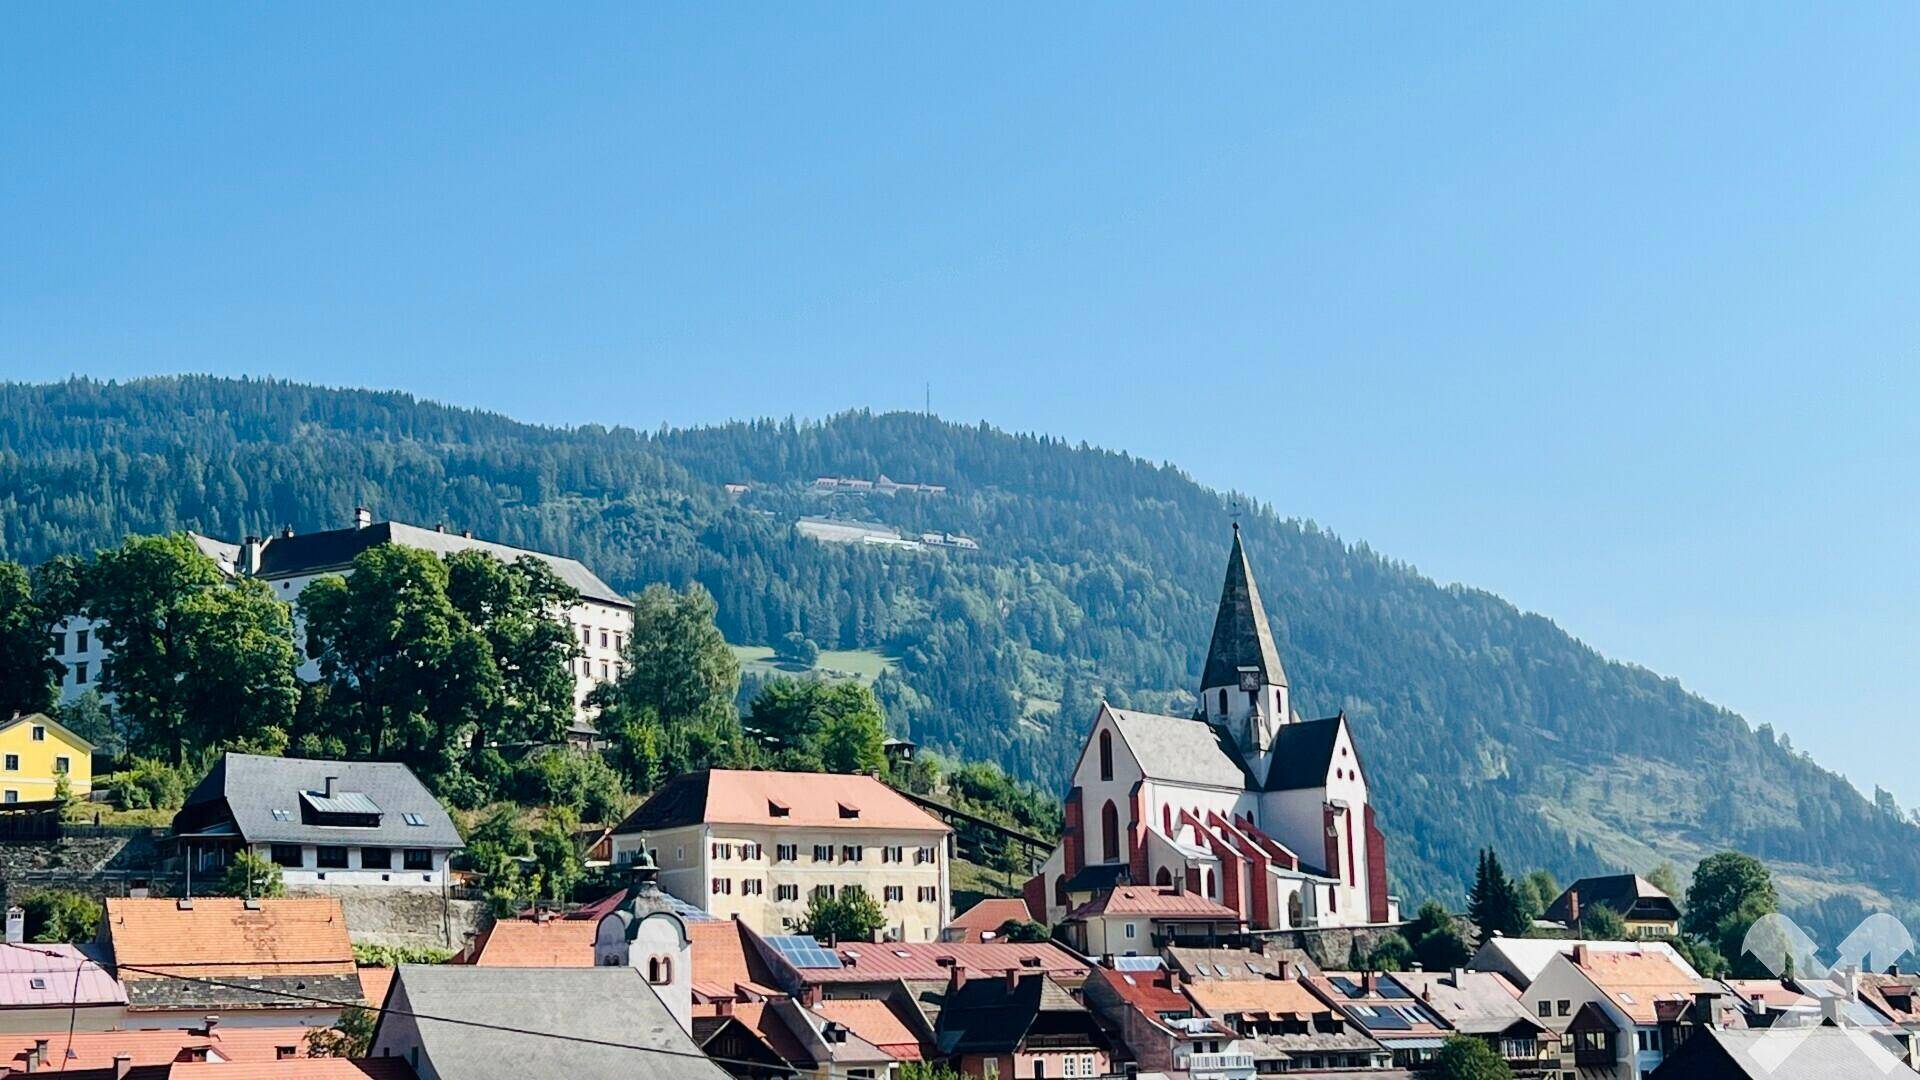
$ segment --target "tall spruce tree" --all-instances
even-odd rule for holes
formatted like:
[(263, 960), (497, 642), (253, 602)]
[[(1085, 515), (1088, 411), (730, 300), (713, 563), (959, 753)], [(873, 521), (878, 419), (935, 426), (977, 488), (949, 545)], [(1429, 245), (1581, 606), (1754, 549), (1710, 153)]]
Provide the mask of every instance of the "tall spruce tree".
[(1478, 928), (1481, 943), (1496, 934), (1509, 937), (1523, 936), (1529, 928), (1525, 918), (1525, 908), (1514, 882), (1506, 876), (1495, 851), (1491, 847), (1480, 851), (1474, 884), (1469, 895), (1469, 916)]

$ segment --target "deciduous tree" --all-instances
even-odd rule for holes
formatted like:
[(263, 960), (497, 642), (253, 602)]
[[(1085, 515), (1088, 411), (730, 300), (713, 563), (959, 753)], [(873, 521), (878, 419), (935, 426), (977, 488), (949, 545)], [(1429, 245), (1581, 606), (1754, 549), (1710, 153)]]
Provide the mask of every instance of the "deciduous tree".
[(37, 600), (30, 575), (17, 563), (0, 562), (0, 722), (20, 713), (44, 712), (54, 706), (61, 666), (53, 657), (49, 617)]

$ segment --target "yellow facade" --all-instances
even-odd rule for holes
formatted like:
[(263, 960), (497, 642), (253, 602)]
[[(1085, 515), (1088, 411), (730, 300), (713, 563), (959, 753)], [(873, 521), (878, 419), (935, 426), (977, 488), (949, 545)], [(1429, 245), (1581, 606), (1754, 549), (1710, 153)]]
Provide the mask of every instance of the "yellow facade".
[(45, 715), (36, 713), (18, 716), (0, 727), (0, 800), (7, 803), (45, 801), (56, 798), (60, 774), (65, 773), (72, 796), (85, 797), (91, 790), (91, 763), (92, 745)]

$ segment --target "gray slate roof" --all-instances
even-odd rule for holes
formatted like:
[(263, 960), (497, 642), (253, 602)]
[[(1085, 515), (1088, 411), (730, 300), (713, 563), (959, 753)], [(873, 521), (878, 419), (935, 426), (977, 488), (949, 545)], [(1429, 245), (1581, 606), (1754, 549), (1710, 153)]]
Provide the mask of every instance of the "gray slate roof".
[(585, 599), (627, 608), (632, 602), (593, 573), (579, 560), (388, 520), (359, 528), (337, 529), (288, 537), (276, 536), (265, 539), (259, 575), (268, 579), (344, 570), (360, 552), (386, 542), (427, 551), (442, 556), (465, 550), (481, 550), (509, 563), (524, 555), (539, 558)]
[(267, 976), (221, 975), (216, 979), (137, 978), (125, 982), (129, 1009), (137, 1012), (149, 1010), (204, 1010), (216, 1012), (227, 1009), (263, 1010), (267, 1009), (310, 1010), (317, 1007), (312, 999), (353, 1002), (361, 999), (362, 986), (357, 976), (349, 974), (302, 974)]
[(1285, 724), (1276, 730), (1265, 791), (1281, 791), (1324, 786), (1329, 773), (1340, 730), (1345, 723), (1344, 714), (1329, 718)]
[(1288, 685), (1263, 605), (1242, 545), (1239, 529), (1236, 524), (1224, 583), (1200, 688), (1236, 687), (1242, 668), (1253, 668), (1259, 671), (1263, 683), (1280, 686)]
[(1794, 1029), (1701, 1029), (1674, 1050), (1651, 1075), (1656, 1080), (1686, 1080), (1748, 1077), (1759, 1080), (1911, 1080), (1920, 1074), (1900, 1062), (1896, 1045), (1856, 1029), (1829, 1027)]
[(1207, 721), (1131, 711), (1107, 706), (1112, 719), (1146, 776), (1156, 779), (1242, 790), (1253, 784), (1226, 734)]
[[(227, 753), (195, 789), (174, 821), (175, 833), (198, 833), (230, 820), (247, 843), (289, 843), (369, 845), (402, 848), (458, 849), (463, 846), (459, 833), (443, 807), (404, 764), (289, 758)], [(377, 828), (309, 824), (303, 821), (302, 802), (306, 792), (322, 792), (329, 776), (335, 777), (335, 800), (363, 808), (369, 801), (381, 814)], [(407, 814), (417, 814), (423, 825), (408, 825)]]
[[(729, 1080), (728, 1074), (702, 1054), (634, 967), (511, 969), (453, 965), (400, 965), (388, 1006), (435, 1018), (418, 1020), (422, 1075), (471, 1080)], [(559, 1037), (544, 1037), (447, 1022), (464, 1021), (505, 1026)], [(671, 1054), (582, 1043), (578, 1038), (669, 1050)], [(399, 1021), (387, 1016), (374, 1036), (375, 1054), (390, 1035), (386, 1026)]]

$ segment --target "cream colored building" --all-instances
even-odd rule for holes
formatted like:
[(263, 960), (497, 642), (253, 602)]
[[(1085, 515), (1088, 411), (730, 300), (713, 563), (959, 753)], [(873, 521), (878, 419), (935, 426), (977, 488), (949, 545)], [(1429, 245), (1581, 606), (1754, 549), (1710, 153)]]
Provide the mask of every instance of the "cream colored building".
[(878, 779), (869, 776), (713, 769), (685, 774), (667, 783), (616, 830), (612, 838), (614, 863), (630, 863), (644, 847), (653, 853), (662, 889), (718, 917), (736, 917), (761, 934), (789, 933), (817, 891), (838, 895), (850, 886), (863, 889), (878, 902), (887, 920), (882, 937), (915, 943), (937, 940), (951, 910), (948, 875), (951, 829)]

